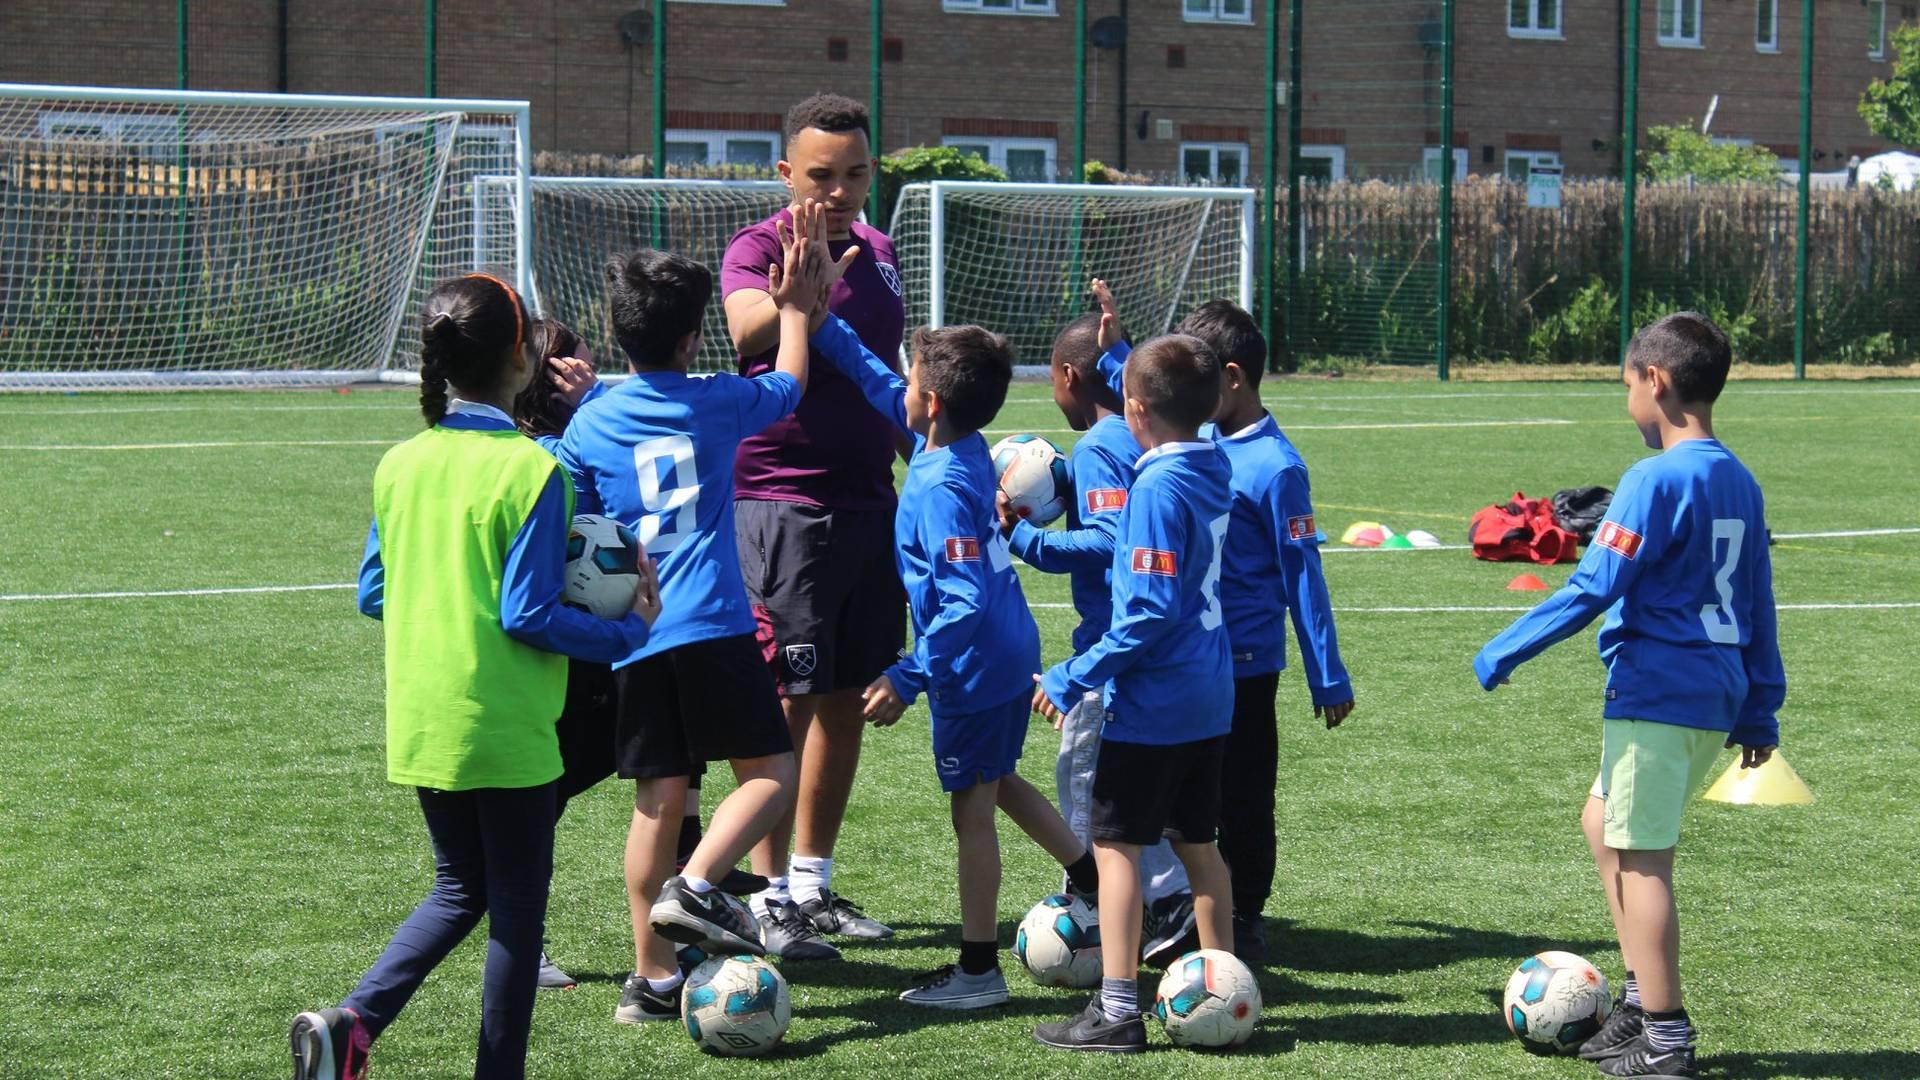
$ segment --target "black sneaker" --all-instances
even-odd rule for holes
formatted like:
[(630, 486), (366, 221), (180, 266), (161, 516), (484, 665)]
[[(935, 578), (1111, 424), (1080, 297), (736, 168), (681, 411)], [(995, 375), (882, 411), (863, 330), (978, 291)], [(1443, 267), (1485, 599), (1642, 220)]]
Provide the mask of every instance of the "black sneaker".
[(1038, 1025), (1033, 1033), (1036, 1041), (1047, 1046), (1062, 1049), (1119, 1053), (1142, 1053), (1147, 1047), (1144, 1021), (1137, 1015), (1117, 1023), (1108, 1023), (1097, 997), (1077, 1016), (1069, 1020)]
[[(769, 884), (765, 877), (733, 867), (719, 880), (713, 883), (716, 888), (727, 894), (744, 898), (765, 890)], [(685, 862), (683, 858), (676, 863), (676, 874), (684, 872)]]
[(828, 890), (823, 890), (820, 898), (799, 904), (799, 908), (819, 933), (873, 940), (890, 938), (895, 933), (892, 929), (869, 917), (854, 903)]
[(765, 953), (757, 921), (742, 901), (716, 888), (703, 894), (694, 893), (679, 876), (666, 883), (649, 915), (653, 931), (677, 943), (702, 945), (712, 952), (747, 952), (757, 955)]
[(1265, 963), (1267, 945), (1263, 918), (1256, 916), (1248, 917), (1236, 912), (1233, 917), (1233, 951), (1235, 956), (1248, 966), (1258, 966)]
[(682, 993), (685, 985), (684, 979), (671, 990), (664, 993), (653, 991), (645, 978), (634, 972), (624, 982), (620, 1001), (613, 1017), (618, 1023), (637, 1024), (658, 1021), (676, 1021), (680, 1019)]
[(1697, 1080), (1699, 1075), (1694, 1049), (1691, 1045), (1669, 1050), (1655, 1050), (1647, 1043), (1644, 1034), (1626, 1045), (1618, 1055), (1598, 1063), (1599, 1072), (1605, 1076), (1638, 1080)]
[(820, 961), (842, 959), (842, 954), (838, 948), (820, 937), (812, 922), (800, 912), (799, 907), (791, 902), (772, 901), (768, 903), (765, 915), (760, 916), (763, 943), (768, 954), (788, 961)]
[(289, 1035), (293, 1064), (293, 1080), (361, 1080), (366, 1074), (370, 1035), (359, 1024), (357, 1014), (349, 1009), (329, 1008), (297, 1014), (292, 1024)]
[(1640, 1006), (1627, 1004), (1623, 994), (1617, 998), (1604, 1026), (1580, 1045), (1577, 1052), (1579, 1058), (1590, 1061), (1606, 1061), (1620, 1055), (1626, 1047), (1643, 1033), (1645, 1013)]
[(1161, 898), (1148, 907), (1142, 926), (1142, 961), (1147, 967), (1164, 970), (1182, 955), (1199, 948), (1196, 914), (1191, 893), (1183, 892)]

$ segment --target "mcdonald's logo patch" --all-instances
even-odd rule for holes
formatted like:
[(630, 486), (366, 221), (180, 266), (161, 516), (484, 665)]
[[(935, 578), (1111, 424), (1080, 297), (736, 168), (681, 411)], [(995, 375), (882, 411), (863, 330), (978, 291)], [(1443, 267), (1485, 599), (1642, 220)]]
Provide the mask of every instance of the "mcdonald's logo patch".
[(1317, 531), (1313, 514), (1297, 516), (1288, 518), (1288, 531), (1290, 539), (1295, 540), (1307, 539), (1315, 536)]
[(981, 551), (978, 539), (974, 537), (950, 537), (945, 542), (946, 559), (950, 563), (973, 562), (980, 561)]
[(1127, 501), (1127, 491), (1121, 488), (1102, 488), (1087, 491), (1084, 497), (1086, 512), (1090, 514), (1125, 508)]
[(1613, 551), (1629, 560), (1634, 560), (1643, 541), (1640, 535), (1614, 522), (1603, 522), (1595, 536), (1594, 543)]
[(1176, 576), (1176, 558), (1174, 552), (1142, 547), (1133, 549), (1130, 560), (1131, 567), (1134, 573), (1164, 576)]

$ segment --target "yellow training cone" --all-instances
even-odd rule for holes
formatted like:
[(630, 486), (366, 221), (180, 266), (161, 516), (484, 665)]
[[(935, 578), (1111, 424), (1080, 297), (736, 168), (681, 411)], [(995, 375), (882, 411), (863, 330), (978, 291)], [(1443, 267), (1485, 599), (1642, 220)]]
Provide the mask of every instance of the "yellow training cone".
[(1702, 795), (1704, 799), (1732, 804), (1773, 805), (1800, 805), (1815, 802), (1815, 796), (1808, 786), (1777, 751), (1767, 762), (1757, 768), (1741, 770), (1738, 754), (1732, 764)]
[(1357, 521), (1350, 525), (1342, 535), (1341, 543), (1348, 545), (1354, 545), (1357, 538), (1364, 532), (1371, 530), (1380, 530), (1382, 527), (1380, 523), (1371, 521)]

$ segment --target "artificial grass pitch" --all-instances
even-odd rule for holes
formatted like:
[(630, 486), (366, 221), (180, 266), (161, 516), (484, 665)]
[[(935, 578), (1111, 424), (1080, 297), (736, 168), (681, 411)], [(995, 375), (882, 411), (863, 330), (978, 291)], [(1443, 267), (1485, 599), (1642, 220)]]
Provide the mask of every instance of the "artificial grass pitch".
[[(0, 1077), (262, 1076), (282, 1073), (291, 1014), (339, 1000), (429, 884), (431, 854), (412, 794), (383, 781), (381, 634), (343, 588), (179, 595), (183, 591), (351, 583), (370, 514), (370, 474), (384, 447), (420, 428), (409, 392), (0, 396), (0, 761)], [(705, 1058), (675, 1025), (625, 1027), (611, 1018), (632, 952), (619, 863), (631, 792), (611, 781), (575, 802), (559, 828), (548, 950), (582, 985), (539, 997), (529, 1073), (545, 1077), (945, 1075), (1220, 1075), (1275, 1071), (1325, 1077), (1591, 1077), (1591, 1065), (1527, 1056), (1503, 1029), (1497, 996), (1512, 968), (1537, 949), (1570, 948), (1618, 979), (1620, 962), (1576, 819), (1598, 760), (1602, 674), (1589, 631), (1534, 662), (1494, 696), (1473, 682), (1472, 653), (1538, 594), (1504, 590), (1520, 567), (1476, 563), (1463, 551), (1339, 551), (1324, 561), (1359, 708), (1338, 731), (1316, 723), (1296, 670), (1280, 678), (1279, 858), (1262, 1027), (1245, 1051), (1219, 1056), (1172, 1050), (1097, 1062), (1034, 1045), (1031, 1026), (1078, 1010), (1085, 994), (1035, 988), (1005, 951), (1014, 1001), (976, 1015), (914, 1010), (894, 998), (958, 948), (952, 833), (933, 772), (923, 707), (869, 739), (836, 865), (835, 886), (900, 932), (891, 942), (847, 944), (842, 964), (788, 964), (795, 1014), (785, 1049), (760, 1062)], [(1920, 611), (1920, 601), (1920, 534), (1804, 537), (1799, 534), (1920, 526), (1920, 385), (1734, 384), (1721, 402), (1719, 434), (1757, 474), (1767, 496), (1788, 688), (1782, 747), (1819, 798), (1812, 806), (1769, 808), (1697, 802), (1689, 809), (1678, 870), (1685, 984), (1707, 1075), (1723, 1078), (1920, 1076), (1920, 919), (1911, 795), (1920, 755), (1911, 735)], [(1607, 484), (1643, 452), (1616, 384), (1463, 385), (1271, 380), (1267, 398), (1309, 463), (1323, 532), (1364, 518), (1462, 543), (1471, 511), (1514, 492)], [(445, 963), (375, 1050), (381, 1080), (467, 1075), (476, 1035), (483, 938), (475, 936)], [(1046, 856), (1007, 825), (1001, 937), (1059, 878)], [(1050, 662), (1062, 657), (1073, 621), (1065, 581), (1022, 570)], [(1019, 384), (989, 435), (1034, 430), (1071, 445), (1043, 385)], [(1051, 792), (1055, 734), (1034, 722), (1022, 773)], [(167, 594), (81, 599), (20, 598), (127, 592)]]

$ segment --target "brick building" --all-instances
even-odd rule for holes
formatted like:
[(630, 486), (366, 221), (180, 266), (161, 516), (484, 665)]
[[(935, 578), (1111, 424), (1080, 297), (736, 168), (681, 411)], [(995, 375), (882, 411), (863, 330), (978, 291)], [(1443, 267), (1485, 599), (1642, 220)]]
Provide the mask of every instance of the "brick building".
[[(1103, 31), (1088, 51), (1086, 155), (1140, 173), (1237, 181), (1257, 175), (1262, 147), (1264, 4), (1256, 0), (1088, 0), (1088, 19)], [(1073, 149), (1073, 0), (887, 0), (882, 148), (944, 143), (975, 149), (1018, 177), (1052, 177), (1070, 168)], [(1535, 165), (1561, 165), (1571, 176), (1618, 172), (1623, 0), (1457, 0), (1454, 156), (1457, 173), (1523, 175)], [(536, 148), (616, 154), (640, 152), (652, 144), (647, 0), (437, 0), (435, 90), (442, 96), (530, 99)], [(667, 77), (670, 158), (687, 161), (765, 163), (777, 155), (781, 111), (794, 99), (820, 89), (867, 96), (869, 7), (865, 0), (670, 0)], [(1301, 152), (1311, 170), (1344, 177), (1434, 175), (1440, 166), (1438, 0), (1379, 0), (1343, 5), (1304, 0)], [(407, 95), (427, 89), (425, 0), (189, 0), (187, 83), (190, 88)], [(1797, 154), (1800, 8), (1786, 0), (1643, 0), (1639, 113), (1642, 125), (1712, 118), (1711, 134)], [(172, 5), (139, 0), (13, 0), (0, 7), (0, 81), (172, 87), (179, 72)], [(1856, 104), (1867, 82), (1886, 73), (1890, 29), (1917, 16), (1912, 0), (1817, 0), (1814, 129), (1817, 170), (1884, 148), (1857, 117)]]

